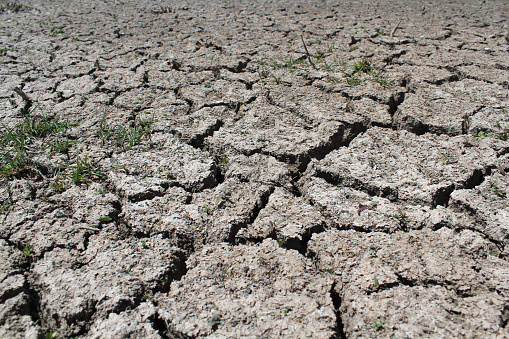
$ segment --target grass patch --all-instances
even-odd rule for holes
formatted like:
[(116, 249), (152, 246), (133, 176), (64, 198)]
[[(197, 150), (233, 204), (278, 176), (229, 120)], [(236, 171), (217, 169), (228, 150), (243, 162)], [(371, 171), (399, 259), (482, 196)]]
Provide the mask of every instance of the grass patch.
[[(78, 157), (66, 163), (60, 164), (43, 164), (37, 156), (44, 154), (64, 153), (68, 155), (70, 146), (84, 140), (70, 140), (67, 131), (78, 124), (71, 124), (67, 121), (62, 121), (55, 117), (50, 117), (43, 114), (34, 114), (35, 108), (13, 127), (0, 126), (0, 177), (10, 178), (28, 174), (36, 174), (44, 178), (43, 172), (53, 178), (52, 188), (59, 190), (67, 189), (72, 184), (76, 185), (90, 182), (94, 180), (106, 178), (100, 167), (94, 166), (87, 157)], [(4, 204), (1, 208), (5, 209), (9, 206)]]
[(54, 181), (51, 185), (52, 188), (58, 190), (64, 190), (68, 188), (73, 184), (78, 185), (84, 183), (89, 183), (93, 180), (102, 179), (106, 177), (101, 168), (94, 165), (88, 161), (88, 157), (86, 155), (84, 158), (78, 157), (73, 161), (65, 165), (59, 166), (55, 168), (56, 174), (54, 177)]
[(335, 76), (326, 75), (325, 81), (336, 83), (345, 82), (351, 86), (356, 86), (361, 84), (366, 81), (370, 81), (375, 82), (384, 87), (389, 87), (394, 86), (395, 80), (390, 80), (383, 74), (375, 70), (369, 58), (364, 57), (360, 60), (348, 65), (346, 62), (331, 56), (335, 48), (333, 44), (328, 46), (328, 50), (314, 54), (308, 54), (306, 60), (306, 56), (295, 59), (291, 56), (285, 60), (276, 60), (271, 62), (264, 60), (256, 61), (260, 65), (257, 70), (262, 84), (266, 83), (265, 79), (271, 75), (275, 83), (280, 84), (283, 74), (276, 76), (269, 69), (278, 69), (287, 70), (292, 73), (299, 69), (308, 69), (312, 67), (317, 70), (322, 70), (328, 72), (339, 72), (345, 75), (341, 79)]
[(56, 37), (64, 33), (62, 29), (60, 28), (54, 27), (50, 29), (50, 36), (55, 37)]
[(509, 126), (505, 126), (503, 129), (501, 124), (498, 120), (497, 122), (497, 127), (502, 128), (502, 132), (502, 133), (489, 134), (485, 133), (487, 132), (481, 131), (474, 135), (473, 136), (477, 138), (496, 138), (506, 141), (509, 137)]
[(100, 138), (102, 146), (112, 145), (122, 150), (126, 151), (130, 149), (134, 146), (140, 143), (145, 139), (150, 137), (152, 130), (152, 125), (155, 117), (152, 115), (151, 119), (143, 119), (137, 118), (131, 126), (120, 126), (108, 127), (106, 124), (106, 116), (103, 117), (96, 135)]
[(370, 60), (364, 57), (361, 61), (356, 62), (351, 66), (351, 70), (345, 69), (342, 71), (346, 78), (347, 84), (354, 86), (358, 85), (365, 81), (370, 81), (375, 82), (385, 87), (389, 87), (395, 84), (395, 80), (389, 80), (383, 75), (375, 70), (370, 61)]
[(53, 117), (49, 117), (43, 114), (31, 116), (35, 108), (22, 120), (12, 128), (5, 126), (0, 126), (0, 145), (2, 150), (0, 154), (0, 176), (9, 177), (31, 168), (37, 168), (38, 164), (33, 160), (33, 156), (37, 154), (42, 153), (45, 148), (49, 148), (54, 151), (62, 151), (67, 150), (71, 143), (66, 135), (67, 130), (72, 126), (68, 121), (61, 121), (57, 118)]
[(1, 48), (0, 49), (0, 56), (4, 56), (6, 55), (8, 51), (17, 51), (17, 49), (12, 47), (3, 47)]

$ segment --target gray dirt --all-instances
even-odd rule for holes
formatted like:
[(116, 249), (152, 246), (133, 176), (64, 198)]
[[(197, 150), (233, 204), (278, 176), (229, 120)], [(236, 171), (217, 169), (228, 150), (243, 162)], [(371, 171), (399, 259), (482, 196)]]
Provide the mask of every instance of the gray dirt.
[(36, 0), (0, 1), (0, 338), (419, 338), (509, 338), (509, 2), (501, 0), (424, 2), (415, 0), (297, 1)]

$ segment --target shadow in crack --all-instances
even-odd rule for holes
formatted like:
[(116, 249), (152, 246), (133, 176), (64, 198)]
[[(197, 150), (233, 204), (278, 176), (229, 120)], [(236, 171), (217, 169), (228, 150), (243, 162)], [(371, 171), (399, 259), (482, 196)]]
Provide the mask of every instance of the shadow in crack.
[(339, 339), (346, 339), (346, 336), (344, 332), (344, 327), (341, 316), (340, 309), (342, 301), (340, 296), (336, 290), (336, 284), (335, 282), (332, 286), (332, 287), (330, 292), (336, 314), (336, 338)]

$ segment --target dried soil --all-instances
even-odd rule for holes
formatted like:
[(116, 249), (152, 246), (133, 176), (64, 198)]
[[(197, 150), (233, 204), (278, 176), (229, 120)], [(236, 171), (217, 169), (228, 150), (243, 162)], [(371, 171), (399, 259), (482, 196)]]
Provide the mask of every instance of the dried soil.
[(509, 338), (509, 40), (508, 1), (421, 1), (244, 1), (19, 0), (0, 3), (0, 338), (417, 338)]

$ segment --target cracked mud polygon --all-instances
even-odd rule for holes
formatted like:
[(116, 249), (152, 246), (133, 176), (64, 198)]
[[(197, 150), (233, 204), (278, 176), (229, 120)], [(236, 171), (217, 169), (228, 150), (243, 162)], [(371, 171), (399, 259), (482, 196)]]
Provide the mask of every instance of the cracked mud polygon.
[(72, 1), (0, 0), (0, 338), (418, 338), (509, 338), (509, 39), (508, 2), (495, 0), (426, 2), (418, 1), (154, 1), (106, 0)]

